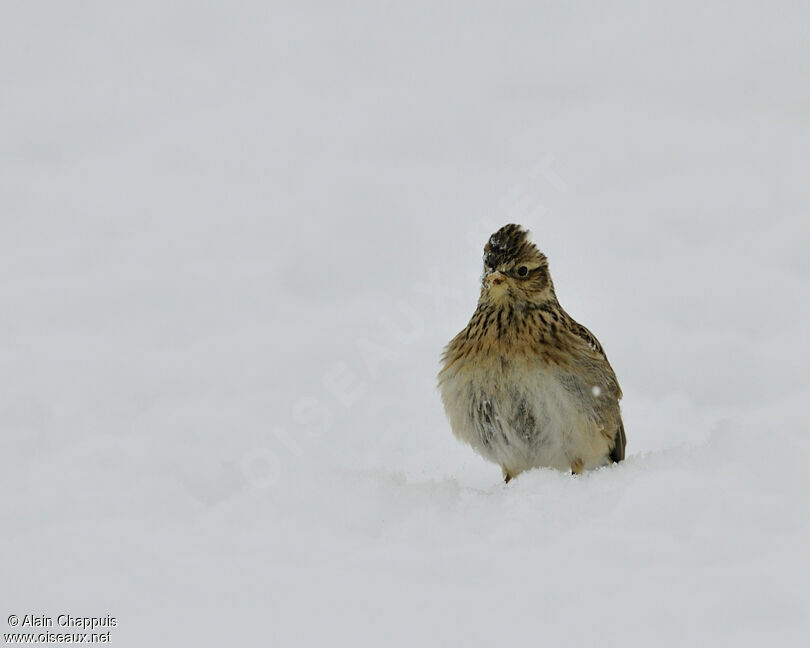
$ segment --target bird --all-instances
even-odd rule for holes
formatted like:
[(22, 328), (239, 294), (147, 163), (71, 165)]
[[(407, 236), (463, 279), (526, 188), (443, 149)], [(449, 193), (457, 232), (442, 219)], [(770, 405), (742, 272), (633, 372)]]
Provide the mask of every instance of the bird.
[(557, 299), (546, 255), (532, 242), (529, 231), (513, 222), (498, 229), (485, 243), (480, 297), (469, 323), (444, 348), (438, 380), (440, 394), (453, 434), (484, 458), (500, 465), (506, 484), (522, 472), (543, 466), (575, 475), (625, 459), (626, 437), (620, 410), (621, 388), (600, 342), (592, 332), (569, 316)]

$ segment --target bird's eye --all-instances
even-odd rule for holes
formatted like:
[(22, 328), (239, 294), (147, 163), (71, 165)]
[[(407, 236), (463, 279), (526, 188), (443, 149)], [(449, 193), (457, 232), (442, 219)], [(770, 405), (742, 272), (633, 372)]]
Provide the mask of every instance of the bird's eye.
[(518, 275), (522, 277), (527, 275), (529, 269), (525, 266), (520, 266), (518, 270)]

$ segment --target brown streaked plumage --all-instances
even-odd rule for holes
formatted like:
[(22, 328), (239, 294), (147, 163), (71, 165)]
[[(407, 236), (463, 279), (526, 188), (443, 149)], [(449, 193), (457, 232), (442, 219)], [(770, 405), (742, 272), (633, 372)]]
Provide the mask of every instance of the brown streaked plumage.
[(600, 343), (591, 332), (568, 315), (557, 300), (545, 255), (530, 241), (526, 229), (511, 223), (492, 234), (484, 249), (484, 274), (479, 302), (468, 325), (445, 347), (438, 385), (454, 434), (488, 459), (501, 465), (506, 482), (524, 470), (544, 466), (577, 473), (623, 459), (626, 441), (618, 402), (622, 395), (618, 382)]

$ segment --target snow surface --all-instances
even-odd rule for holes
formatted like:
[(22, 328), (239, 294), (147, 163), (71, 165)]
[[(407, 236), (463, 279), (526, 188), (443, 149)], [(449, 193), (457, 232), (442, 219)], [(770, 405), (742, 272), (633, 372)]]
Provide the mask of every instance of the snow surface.
[[(807, 645), (809, 630), (810, 338), (810, 60), (808, 3), (682, 2), (667, 5), (530, 3), (404, 3), (398, 8), (369, 4), (132, 2), (38, 3), (8, 0), (0, 24), (0, 482), (0, 626), (8, 614), (116, 616), (115, 646)], [(539, 469), (503, 486), (499, 471), (453, 439), (434, 384), (441, 348), (469, 320), (477, 295), (483, 243), (500, 226), (513, 220), (529, 227), (548, 256), (562, 305), (599, 336), (622, 383), (629, 455), (625, 463), (577, 477)]]

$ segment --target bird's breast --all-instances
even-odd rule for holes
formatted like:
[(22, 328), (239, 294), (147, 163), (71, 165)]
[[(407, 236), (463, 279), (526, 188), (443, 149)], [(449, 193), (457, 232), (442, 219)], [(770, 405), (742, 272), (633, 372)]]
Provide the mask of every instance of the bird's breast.
[(585, 388), (577, 377), (566, 373), (557, 366), (535, 358), (531, 361), (524, 357), (504, 355), (485, 358), (461, 361), (441, 382), (442, 398), (455, 436), (474, 447), (484, 458), (520, 471), (535, 466), (549, 466), (565, 470), (570, 469), (572, 456), (579, 454), (593, 454), (588, 448), (580, 449), (581, 444), (589, 445), (594, 432), (593, 420)]

